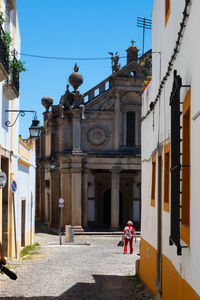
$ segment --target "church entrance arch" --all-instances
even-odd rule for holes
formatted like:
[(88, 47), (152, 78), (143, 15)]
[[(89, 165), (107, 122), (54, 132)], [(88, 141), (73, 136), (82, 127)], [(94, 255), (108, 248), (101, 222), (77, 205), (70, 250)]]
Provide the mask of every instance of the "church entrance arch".
[[(106, 226), (110, 226), (111, 224), (111, 189), (109, 189), (104, 193), (103, 208), (103, 224)], [(122, 194), (120, 191), (119, 202), (119, 224), (122, 228), (123, 226), (123, 201)]]
[(109, 226), (111, 225), (111, 189), (107, 190), (104, 194), (103, 211), (103, 221), (104, 225)]

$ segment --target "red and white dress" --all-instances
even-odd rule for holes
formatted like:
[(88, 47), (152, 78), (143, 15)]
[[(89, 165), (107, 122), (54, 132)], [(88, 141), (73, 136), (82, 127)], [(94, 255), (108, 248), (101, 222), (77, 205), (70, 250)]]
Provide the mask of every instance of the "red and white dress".
[(124, 229), (124, 242), (125, 240), (124, 249), (124, 253), (127, 253), (127, 246), (129, 242), (130, 248), (130, 252), (132, 255), (133, 251), (133, 237), (135, 233), (135, 230), (133, 226), (126, 226)]

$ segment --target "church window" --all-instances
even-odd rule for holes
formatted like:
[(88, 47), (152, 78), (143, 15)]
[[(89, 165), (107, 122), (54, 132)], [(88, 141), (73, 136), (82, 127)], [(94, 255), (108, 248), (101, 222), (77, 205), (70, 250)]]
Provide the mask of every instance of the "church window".
[(135, 112), (127, 112), (127, 146), (132, 147), (136, 146), (135, 145)]

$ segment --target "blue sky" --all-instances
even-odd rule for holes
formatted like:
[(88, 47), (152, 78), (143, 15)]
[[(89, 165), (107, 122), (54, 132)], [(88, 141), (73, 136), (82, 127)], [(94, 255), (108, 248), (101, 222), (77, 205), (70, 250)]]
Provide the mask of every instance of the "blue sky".
[[(22, 42), (21, 47), (21, 53), (33, 54), (47, 56), (70, 57), (109, 57), (108, 51), (113, 52), (118, 51), (120, 56), (125, 56), (131, 40), (134, 39), (138, 48), (142, 51), (142, 29), (137, 27), (137, 16), (151, 19), (153, 0), (75, 0), (17, 0), (17, 5)], [(26, 62), (27, 71), (21, 74), (20, 81), (20, 109), (36, 110), (41, 126), (43, 123), (42, 113), (45, 109), (41, 104), (41, 98), (46, 95), (51, 96), (54, 100), (54, 104), (58, 104), (61, 96), (65, 91), (68, 78), (73, 71), (75, 61), (53, 60), (34, 58), (21, 55), (21, 60)], [(111, 64), (110, 60), (102, 60), (98, 61), (77, 61), (84, 79), (84, 83), (80, 88), (81, 93), (85, 92), (111, 74)], [(28, 127), (31, 125), (32, 115), (27, 113), (24, 118), (20, 118), (20, 133), (24, 139), (29, 136)], [(145, 50), (151, 49), (151, 31), (146, 31), (145, 46)], [(122, 66), (126, 64), (126, 59), (119, 59)]]

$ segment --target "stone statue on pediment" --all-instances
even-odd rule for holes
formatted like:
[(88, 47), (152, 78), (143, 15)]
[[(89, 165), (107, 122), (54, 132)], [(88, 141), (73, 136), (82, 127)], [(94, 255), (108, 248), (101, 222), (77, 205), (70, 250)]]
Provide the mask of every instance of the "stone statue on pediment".
[(68, 83), (67, 88), (65, 94), (61, 96), (60, 101), (60, 105), (64, 110), (69, 109), (72, 104), (72, 100), (71, 93), (69, 90), (69, 85)]
[(121, 67), (120, 63), (119, 62), (119, 58), (120, 58), (117, 50), (115, 54), (115, 56), (113, 52), (108, 52), (111, 56), (112, 74), (113, 73), (118, 72)]

